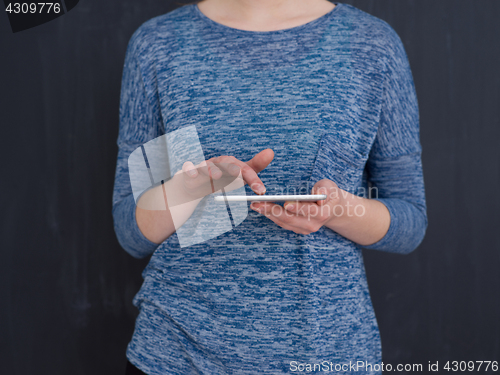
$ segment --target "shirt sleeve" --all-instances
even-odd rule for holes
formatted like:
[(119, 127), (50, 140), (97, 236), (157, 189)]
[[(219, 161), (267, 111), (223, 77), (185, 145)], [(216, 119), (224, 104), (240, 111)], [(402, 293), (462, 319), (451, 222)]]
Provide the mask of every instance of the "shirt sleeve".
[(163, 134), (163, 127), (158, 98), (154, 85), (154, 71), (151, 60), (154, 36), (143, 24), (132, 36), (129, 42), (126, 53), (121, 84), (118, 145), (118, 153), (114, 185), (112, 211), (116, 236), (121, 246), (131, 255), (136, 258), (144, 258), (152, 254), (159, 245), (148, 240), (142, 233), (138, 227), (135, 214), (136, 205), (132, 192), (128, 167), (128, 157), (134, 150), (150, 140)]
[(378, 130), (370, 152), (366, 167), (368, 180), (372, 187), (372, 197), (381, 202), (388, 208), (390, 215), (390, 227), (385, 236), (377, 242), (364, 248), (405, 254), (411, 252), (420, 244), (424, 237), (428, 223), (427, 219), (425, 193), (421, 157), (422, 150), (419, 138), (419, 112), (415, 87), (408, 59), (403, 44), (395, 31), (391, 27), (386, 40), (387, 51), (386, 66), (383, 96)]

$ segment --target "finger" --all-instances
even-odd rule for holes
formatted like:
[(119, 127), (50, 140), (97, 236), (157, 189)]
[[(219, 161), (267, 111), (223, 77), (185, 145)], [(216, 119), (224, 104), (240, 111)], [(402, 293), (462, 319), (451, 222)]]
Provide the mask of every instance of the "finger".
[(311, 205), (318, 206), (315, 202), (310, 202), (290, 201), (286, 201), (283, 206), (286, 211), (292, 213), (302, 216), (307, 216), (307, 214), (310, 210)]
[(183, 185), (187, 193), (192, 196), (203, 196), (207, 194), (210, 194), (212, 190), (211, 185), (211, 180), (209, 175), (209, 171), (207, 167), (207, 163), (205, 161), (195, 166), (192, 162), (189, 161), (184, 163), (182, 169), (177, 173), (181, 173), (183, 178)]
[(199, 164), (198, 169), (204, 175), (214, 179), (219, 179), (222, 175), (223, 174), (221, 170), (216, 166), (212, 160), (211, 158), (210, 160), (202, 162)]
[[(218, 163), (217, 165), (232, 176), (239, 176), (241, 169), (239, 165), (238, 164), (242, 165), (240, 164), (242, 163), (230, 162), (223, 163), (225, 162), (221, 163)], [(232, 157), (227, 157), (230, 158)]]
[(273, 203), (267, 202), (254, 202), (251, 204), (251, 208), (262, 214), (267, 216), (271, 216), (278, 219), (282, 222), (291, 225), (294, 223), (294, 219), (299, 218), (296, 214), (288, 212), (281, 206)]
[(257, 154), (250, 160), (245, 163), (249, 166), (257, 173), (261, 172), (264, 169), (270, 164), (274, 157), (274, 153), (272, 149), (265, 149)]
[(313, 219), (322, 220), (327, 217), (331, 214), (331, 207), (322, 205), (321, 206), (314, 202), (292, 202), (288, 201), (284, 203), (284, 207), (287, 212), (295, 214), (300, 217), (303, 217), (307, 219)]
[(197, 169), (192, 162), (188, 161), (183, 164), (182, 171), (188, 176), (192, 178), (194, 178), (198, 176), (198, 172)]
[[(260, 179), (255, 171), (247, 164), (231, 156), (220, 156), (216, 161), (218, 164), (227, 165), (228, 170), (235, 166), (239, 168), (238, 174), (241, 173), (243, 179), (251, 188), (256, 194), (264, 194), (266, 190), (264, 185)], [(234, 168), (231, 174), (237, 172)]]
[(210, 177), (204, 174), (200, 173), (194, 177), (189, 176), (188, 173), (182, 173), (183, 179), (183, 184), (185, 191), (191, 195), (197, 196), (201, 194), (203, 196), (212, 192), (212, 186)]
[(330, 204), (335, 204), (339, 202), (340, 196), (340, 190), (337, 185), (332, 180), (324, 179), (317, 182), (313, 187), (310, 194), (324, 194), (328, 197), (324, 200), (317, 202), (319, 206)]
[(255, 210), (265, 216), (279, 226), (287, 230), (290, 230), (296, 233), (301, 234), (308, 234), (311, 232), (307, 230), (308, 222), (306, 218), (295, 215), (285, 211), (281, 206), (275, 204), (269, 203), (259, 203), (255, 202), (251, 204), (251, 208)]
[(223, 174), (221, 170), (212, 162), (208, 162), (207, 165), (209, 172), (210, 177), (214, 179), (219, 179)]
[(236, 177), (240, 176), (241, 171), (241, 167), (244, 163), (234, 158), (234, 157), (227, 156), (223, 158), (219, 158), (214, 162), (219, 169), (227, 176)]
[(209, 174), (209, 169), (207, 165), (207, 164), (210, 160), (206, 161), (203, 161), (199, 163), (196, 167), (198, 171), (199, 172), (205, 176), (209, 177), (210, 173)]
[(184, 183), (185, 188), (190, 189), (192, 189), (198, 186), (199, 186), (201, 177), (196, 167), (192, 162), (188, 161), (183, 164), (181, 171)]
[(271, 215), (265, 215), (268, 219), (272, 221), (277, 225), (286, 230), (288, 230), (292, 231), (296, 233), (305, 234), (300, 231), (300, 228), (289, 225), (283, 222), (278, 218)]
[(316, 195), (326, 195), (326, 199), (316, 201), (316, 204), (320, 206), (327, 204), (328, 204), (329, 200), (331, 200), (331, 197), (329, 197), (329, 189), (325, 186), (320, 186), (316, 187), (313, 187), (311, 193), (311, 194)]

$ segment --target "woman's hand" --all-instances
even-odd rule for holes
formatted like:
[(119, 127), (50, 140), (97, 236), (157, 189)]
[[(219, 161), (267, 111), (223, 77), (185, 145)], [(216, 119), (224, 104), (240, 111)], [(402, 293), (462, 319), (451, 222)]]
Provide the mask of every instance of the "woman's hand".
[(268, 166), (274, 158), (274, 152), (270, 149), (265, 149), (257, 154), (250, 160), (246, 162), (241, 161), (231, 156), (222, 156), (205, 161), (196, 166), (187, 161), (181, 170), (173, 178), (161, 185), (149, 190), (142, 195), (137, 203), (136, 210), (136, 219), (140, 230), (148, 240), (159, 244), (174, 233), (176, 229), (172, 215), (175, 206), (183, 204), (182, 209), (175, 212), (175, 221), (178, 225), (186, 221), (194, 211), (199, 201), (205, 196), (224, 187), (231, 188), (226, 183), (236, 178), (241, 173), (244, 182), (250, 185), (253, 191), (258, 194), (264, 194), (266, 189), (257, 174)]
[(237, 176), (241, 171), (244, 182), (249, 185), (256, 194), (261, 195), (265, 193), (266, 189), (263, 183), (260, 179), (257, 174), (268, 166), (274, 158), (274, 152), (270, 149), (266, 149), (256, 154), (249, 162), (243, 162), (232, 156), (221, 156), (208, 160), (211, 162), (220, 164), (228, 173)]
[(317, 231), (324, 225), (328, 223), (336, 217), (336, 209), (339, 216), (341, 207), (342, 209), (344, 203), (342, 197), (341, 191), (333, 181), (323, 179), (315, 184), (310, 194), (322, 194), (327, 195), (326, 200), (322, 200), (315, 202), (305, 202), (289, 201), (285, 202), (283, 206), (268, 202), (252, 202), (251, 208), (267, 217), (279, 226), (285, 229), (290, 230), (298, 234), (309, 234)]
[(261, 213), (281, 227), (299, 234), (307, 235), (317, 231), (324, 226), (352, 241), (363, 246), (374, 244), (383, 238), (389, 229), (391, 220), (389, 211), (383, 203), (374, 199), (369, 199), (357, 196), (341, 189), (332, 181), (325, 179), (316, 183), (312, 190), (312, 194), (327, 194), (327, 199), (323, 201), (311, 202), (285, 202), (283, 207), (275, 204), (266, 202), (252, 203), (251, 208)]
[[(221, 156), (209, 159), (195, 166), (192, 162), (185, 162), (181, 170), (177, 172), (169, 183), (174, 188), (170, 188), (171, 194), (166, 193), (170, 206), (180, 204), (199, 199), (222, 189), (229, 191), (233, 188), (238, 188), (244, 183), (249, 185), (256, 194), (264, 194), (266, 190), (264, 185), (257, 173), (269, 165), (275, 155), (272, 150), (266, 149), (257, 154), (250, 161), (246, 162), (241, 161), (232, 156)], [(236, 184), (232, 184), (240, 175), (243, 180)]]

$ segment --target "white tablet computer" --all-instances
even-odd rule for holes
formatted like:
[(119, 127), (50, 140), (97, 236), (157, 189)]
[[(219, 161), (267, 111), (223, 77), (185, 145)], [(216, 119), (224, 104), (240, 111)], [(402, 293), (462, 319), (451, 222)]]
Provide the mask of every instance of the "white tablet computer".
[(315, 201), (324, 200), (328, 197), (323, 194), (319, 195), (259, 195), (246, 196), (242, 195), (241, 196), (235, 195), (217, 196), (213, 199), (217, 202), (233, 201), (269, 201), (273, 202), (296, 201)]

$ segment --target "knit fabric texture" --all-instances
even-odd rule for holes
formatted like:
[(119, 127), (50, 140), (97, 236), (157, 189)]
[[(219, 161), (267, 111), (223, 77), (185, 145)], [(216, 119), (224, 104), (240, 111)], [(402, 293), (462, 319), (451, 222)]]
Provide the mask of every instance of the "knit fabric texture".
[[(392, 221), (385, 237), (365, 249), (407, 254), (421, 243), (427, 227), (425, 195), (421, 161), (418, 104), (410, 66), (400, 37), (386, 22), (347, 4), (337, 3), (332, 11), (304, 25), (276, 31), (250, 31), (231, 28), (209, 19), (192, 3), (143, 23), (130, 38), (126, 54), (121, 87), (119, 145), (113, 200), (113, 213), (116, 235), (123, 248), (135, 258), (152, 257), (143, 273), (144, 283), (132, 302), (140, 311), (126, 355), (130, 362), (147, 374), (287, 374), (308, 370), (347, 373), (380, 374), (381, 346), (379, 331), (368, 289), (361, 246), (325, 227), (306, 236), (279, 227), (264, 216), (250, 210), (248, 217), (232, 230), (200, 244), (181, 248), (176, 233), (159, 245), (148, 240), (137, 227), (127, 161), (132, 151), (154, 138), (194, 124), (206, 159), (228, 154), (246, 162), (266, 147), (275, 150), (275, 160), (259, 175), (270, 194), (308, 194), (316, 181), (329, 178), (345, 191), (378, 200), (387, 206)], [(359, 361), (365, 362), (366, 368), (345, 366)]]

